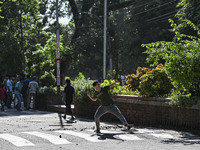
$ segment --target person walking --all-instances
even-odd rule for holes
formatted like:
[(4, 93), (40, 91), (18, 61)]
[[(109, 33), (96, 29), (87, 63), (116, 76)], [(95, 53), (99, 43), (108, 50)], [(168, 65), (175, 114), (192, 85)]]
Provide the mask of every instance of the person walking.
[(8, 110), (10, 107), (11, 109), (12, 97), (13, 93), (12, 88), (11, 76), (9, 74), (6, 78), (7, 82), (6, 81), (7, 93), (7, 102), (6, 102)]
[(4, 85), (3, 82), (0, 86), (0, 99), (1, 107), (1, 111), (4, 111), (4, 108), (7, 94), (5, 87), (4, 89)]
[(24, 79), (25, 78), (21, 78), (20, 81), (17, 82), (15, 86), (15, 92), (14, 90), (15, 96), (17, 99), (18, 100), (16, 106), (15, 106), (17, 110), (18, 111), (22, 111), (21, 106), (22, 98), (22, 94), (21, 93), (23, 85)]
[(28, 86), (29, 88), (29, 93), (28, 100), (26, 108), (27, 110), (30, 109), (31, 97), (33, 102), (32, 109), (35, 109), (35, 99), (38, 88), (39, 88), (38, 83), (36, 80), (36, 76), (35, 78), (34, 76), (32, 82), (31, 80)]
[(24, 80), (22, 92), (24, 105), (26, 108), (28, 101), (29, 96), (28, 98), (29, 95), (29, 90), (28, 86), (30, 82), (30, 78), (29, 80), (30, 76), (31, 75), (27, 75), (26, 79)]
[(117, 81), (107, 86), (103, 87), (101, 87), (99, 82), (95, 81), (93, 84), (93, 86), (95, 90), (93, 97), (89, 92), (87, 92), (87, 96), (93, 101), (95, 101), (99, 100), (101, 104), (97, 110), (94, 116), (96, 125), (96, 133), (100, 133), (100, 117), (107, 113), (110, 113), (114, 115), (118, 118), (120, 119), (120, 120), (127, 129), (129, 130), (133, 125), (127, 123), (126, 119), (125, 118), (122, 114), (118, 108), (114, 103), (109, 93), (108, 94), (108, 90), (114, 86), (117, 82)]
[(71, 116), (72, 121), (74, 118), (71, 108), (71, 104), (75, 96), (75, 91), (73, 87), (72, 87), (69, 79), (66, 79), (66, 84), (67, 84), (65, 88), (64, 89), (64, 94), (62, 99), (66, 106), (66, 111), (63, 117), (65, 120), (66, 118), (67, 113), (68, 115), (72, 115)]

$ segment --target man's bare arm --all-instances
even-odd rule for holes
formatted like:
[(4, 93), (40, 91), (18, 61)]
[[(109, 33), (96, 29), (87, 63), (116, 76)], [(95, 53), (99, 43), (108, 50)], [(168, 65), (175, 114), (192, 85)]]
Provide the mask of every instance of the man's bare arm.
[(116, 80), (114, 80), (116, 81), (108, 86), (111, 88), (117, 83), (119, 82)]
[(87, 92), (87, 96), (93, 101), (96, 101), (98, 99), (93, 98), (89, 92)]

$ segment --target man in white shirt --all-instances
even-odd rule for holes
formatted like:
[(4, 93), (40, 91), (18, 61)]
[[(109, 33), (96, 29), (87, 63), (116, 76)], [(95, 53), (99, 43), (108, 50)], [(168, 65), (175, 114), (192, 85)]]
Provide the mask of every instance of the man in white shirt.
[(26, 109), (28, 110), (30, 107), (31, 99), (32, 97), (33, 103), (33, 110), (35, 107), (35, 99), (37, 91), (39, 87), (37, 82), (35, 81), (36, 79), (36, 77), (33, 77), (33, 81), (30, 82), (28, 86), (29, 88), (29, 96)]

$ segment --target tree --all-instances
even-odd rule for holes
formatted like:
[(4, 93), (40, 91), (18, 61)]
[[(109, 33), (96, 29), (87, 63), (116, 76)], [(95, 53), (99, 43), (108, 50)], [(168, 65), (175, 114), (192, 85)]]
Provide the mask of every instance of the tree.
[[(116, 71), (118, 77), (118, 74), (124, 74), (131, 73), (136, 70), (137, 66), (146, 66), (145, 61), (146, 56), (142, 53), (146, 50), (140, 46), (142, 43), (146, 43), (158, 40), (159, 39), (168, 40), (172, 40), (172, 34), (168, 31), (169, 27), (167, 19), (175, 13), (175, 8), (177, 4), (177, 1), (142, 1), (137, 0), (133, 1), (108, 1), (108, 47), (107, 56), (111, 56), (113, 59), (113, 67)], [(69, 0), (69, 2), (73, 16), (74, 28), (74, 33), (72, 37), (72, 43), (75, 50), (76, 61), (75, 68), (88, 76), (91, 75), (96, 78), (100, 78), (102, 73), (102, 67), (103, 31), (103, 27), (101, 22), (103, 22), (103, 1), (98, 2), (92, 1), (94, 0), (81, 2), (79, 1)], [(109, 68), (109, 63), (107, 63), (107, 68)], [(109, 62), (108, 57), (106, 62)], [(80, 13), (82, 12), (89, 12), (87, 13)], [(84, 59), (89, 57), (91, 59)], [(89, 72), (90, 74), (86, 74)]]
[[(178, 16), (179, 21), (181, 22), (180, 24), (176, 24), (173, 20), (170, 20), (172, 28), (175, 33), (175, 35), (173, 41), (171, 42), (162, 41), (144, 45), (143, 46), (147, 48), (146, 52), (149, 56), (148, 57), (148, 62), (153, 62), (153, 65), (157, 65), (160, 61), (165, 61), (165, 67), (172, 79), (173, 79), (174, 85), (178, 90), (182, 90), (186, 89), (193, 90), (193, 93), (198, 94), (200, 94), (200, 84), (199, 79), (200, 81), (200, 67), (199, 69), (200, 63), (199, 64), (200, 54), (200, 31), (198, 27), (190, 21), (186, 19), (182, 16), (182, 17)], [(197, 36), (185, 35), (180, 32), (183, 28), (187, 28), (186, 27), (192, 28), (196, 32)]]

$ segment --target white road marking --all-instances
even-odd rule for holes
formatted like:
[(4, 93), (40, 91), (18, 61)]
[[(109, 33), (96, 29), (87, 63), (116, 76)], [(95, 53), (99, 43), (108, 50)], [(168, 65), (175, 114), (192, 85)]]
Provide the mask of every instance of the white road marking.
[[(104, 134), (117, 134), (113, 136), (116, 137), (118, 137), (123, 140), (144, 140), (140, 138), (135, 135), (131, 134), (127, 134), (126, 132), (120, 131), (106, 130), (101, 130), (101, 133)], [(88, 131), (93, 132), (92, 130), (88, 130)]]
[(20, 137), (15, 136), (10, 134), (0, 134), (0, 138), (1, 138), (10, 142), (14, 145), (17, 146), (21, 147), (22, 146), (32, 146), (36, 145), (27, 140)]
[(35, 131), (31, 132), (23, 132), (23, 133), (32, 135), (43, 138), (56, 145), (63, 144), (69, 144), (70, 142), (65, 139), (61, 138), (58, 136), (48, 134), (39, 132), (33, 132)]
[(121, 135), (117, 135), (120, 139), (125, 140), (134, 140), (132, 141), (139, 140), (144, 140), (134, 135), (130, 134), (123, 134)]
[(83, 138), (84, 139), (91, 142), (101, 142), (106, 140), (101, 140), (99, 137), (99, 136), (87, 134), (85, 133), (77, 132), (66, 130), (59, 130), (61, 131), (56, 131), (54, 132), (65, 134), (71, 135)]
[(148, 134), (158, 138), (170, 139), (174, 138), (172, 135), (164, 133), (155, 133), (151, 134)]

